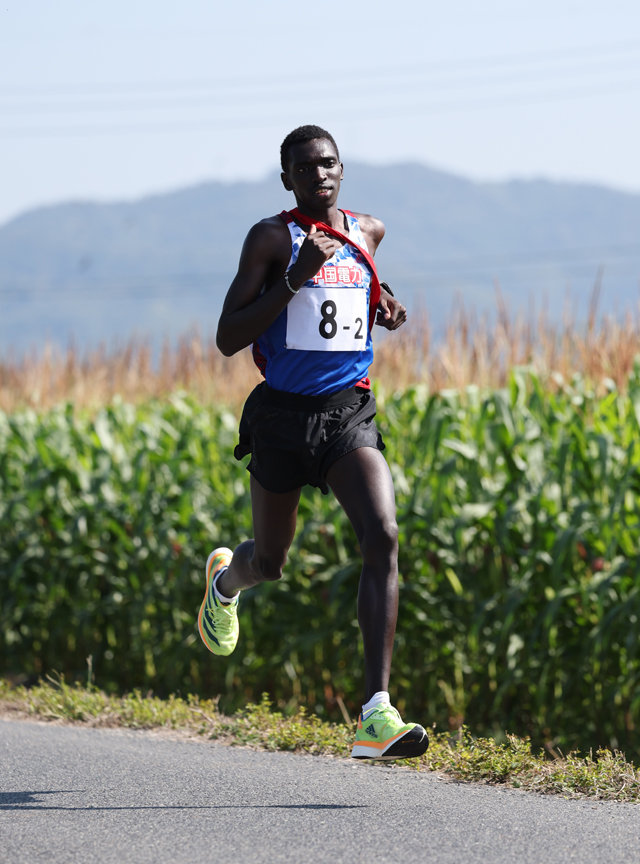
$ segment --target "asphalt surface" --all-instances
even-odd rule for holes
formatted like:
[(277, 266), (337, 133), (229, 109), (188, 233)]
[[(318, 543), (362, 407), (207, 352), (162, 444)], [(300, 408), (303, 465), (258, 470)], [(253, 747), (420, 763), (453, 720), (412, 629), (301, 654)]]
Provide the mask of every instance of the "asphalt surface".
[(471, 864), (596, 864), (640, 862), (640, 806), (591, 802), (447, 781), (432, 773), (388, 765), (371, 765), (351, 760), (254, 751), (203, 741), (174, 740), (143, 732), (82, 728), (12, 720), (0, 720), (0, 861), (4, 864), (91, 862), (126, 864), (217, 864), (253, 862), (308, 862)]

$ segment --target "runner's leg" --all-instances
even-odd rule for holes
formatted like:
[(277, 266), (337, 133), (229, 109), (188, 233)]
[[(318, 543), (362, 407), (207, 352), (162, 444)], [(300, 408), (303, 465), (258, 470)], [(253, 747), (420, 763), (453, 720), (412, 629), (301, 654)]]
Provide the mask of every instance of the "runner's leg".
[(360, 545), (363, 562), (358, 594), (358, 618), (364, 643), (366, 703), (377, 691), (388, 691), (389, 680), (398, 608), (398, 534), (393, 483), (387, 463), (381, 452), (371, 447), (363, 447), (350, 452), (336, 461), (327, 473), (327, 481), (353, 526)]
[(240, 590), (255, 586), (261, 582), (275, 580), (280, 578), (295, 532), (298, 506), (301, 490), (297, 489), (287, 493), (274, 493), (267, 490), (251, 475), (250, 482), (254, 538), (243, 542), (234, 551), (231, 563), (217, 582), (217, 588), (225, 597), (232, 597)]

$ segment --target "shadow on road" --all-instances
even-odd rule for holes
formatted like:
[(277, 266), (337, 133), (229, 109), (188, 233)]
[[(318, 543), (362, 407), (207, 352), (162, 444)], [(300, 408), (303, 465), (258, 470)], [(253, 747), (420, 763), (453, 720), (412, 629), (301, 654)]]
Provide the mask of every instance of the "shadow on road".
[(88, 811), (169, 810), (176, 810), (263, 809), (341, 810), (346, 809), (365, 809), (367, 805), (333, 804), (273, 804), (267, 805), (253, 804), (196, 805), (198, 804), (105, 806), (72, 806), (56, 805), (52, 806), (40, 803), (35, 796), (76, 793), (86, 790), (44, 790), (42, 791), (0, 792), (0, 810), (49, 810)]

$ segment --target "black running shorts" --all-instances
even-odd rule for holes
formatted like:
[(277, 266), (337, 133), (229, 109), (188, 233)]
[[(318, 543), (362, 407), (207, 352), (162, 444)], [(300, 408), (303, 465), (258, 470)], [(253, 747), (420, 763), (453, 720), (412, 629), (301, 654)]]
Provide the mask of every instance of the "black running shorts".
[(252, 454), (247, 468), (264, 488), (272, 492), (283, 493), (308, 485), (319, 487), (324, 493), (328, 492), (326, 477), (328, 470), (335, 461), (353, 450), (363, 447), (373, 447), (383, 451), (385, 446), (375, 423), (376, 406), (374, 394), (361, 388), (354, 388), (327, 395), (311, 396), (275, 390), (262, 381), (250, 394), (244, 406), (239, 429), (239, 442), (234, 451), (235, 459), (241, 459), (248, 454)]

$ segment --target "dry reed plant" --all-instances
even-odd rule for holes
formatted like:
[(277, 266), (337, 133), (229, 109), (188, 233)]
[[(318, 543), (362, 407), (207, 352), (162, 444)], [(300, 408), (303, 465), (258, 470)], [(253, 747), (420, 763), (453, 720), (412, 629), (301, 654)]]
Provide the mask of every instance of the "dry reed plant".
[[(422, 381), (433, 391), (476, 384), (482, 387), (503, 387), (513, 366), (530, 365), (543, 379), (556, 372), (568, 379), (578, 372), (597, 385), (609, 378), (623, 389), (640, 347), (640, 321), (637, 314), (628, 313), (621, 319), (597, 315), (598, 285), (592, 294), (587, 322), (578, 326), (569, 310), (560, 324), (551, 324), (544, 314), (511, 316), (498, 290), (495, 320), (479, 316), (459, 301), (441, 339), (433, 337), (426, 312), (415, 312), (405, 327), (391, 335), (376, 326), (376, 356), (371, 375), (387, 393)], [(166, 342), (156, 359), (150, 343), (135, 339), (120, 349), (107, 350), (105, 346), (83, 353), (71, 346), (65, 352), (50, 346), (21, 358), (0, 358), (0, 409), (8, 412), (27, 407), (42, 410), (66, 401), (85, 407), (96, 407), (108, 403), (116, 396), (131, 403), (153, 398), (162, 398), (178, 389), (187, 391), (206, 403), (216, 402), (236, 409), (260, 377), (248, 350), (228, 359), (218, 352), (213, 335), (203, 337), (195, 330), (182, 336), (174, 346)]]
[(598, 315), (599, 284), (592, 291), (586, 323), (577, 324), (573, 311), (567, 306), (561, 323), (552, 323), (544, 312), (512, 316), (498, 288), (496, 292), (496, 320), (478, 316), (461, 302), (454, 303), (454, 311), (442, 337), (432, 340), (427, 313), (418, 312), (402, 332), (386, 335), (378, 341), (372, 374), (384, 388), (402, 389), (417, 382), (425, 382), (433, 393), (450, 388), (458, 389), (473, 384), (483, 387), (498, 387), (506, 385), (510, 371), (517, 366), (530, 366), (545, 380), (555, 373), (568, 381), (577, 372), (599, 387), (609, 378), (623, 390), (636, 358), (640, 355), (640, 315), (628, 312), (620, 319)]

